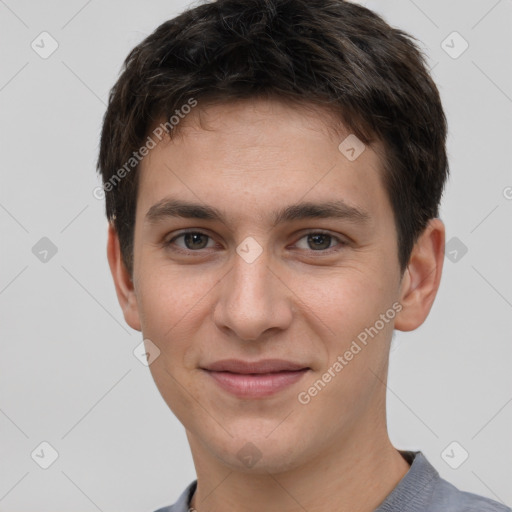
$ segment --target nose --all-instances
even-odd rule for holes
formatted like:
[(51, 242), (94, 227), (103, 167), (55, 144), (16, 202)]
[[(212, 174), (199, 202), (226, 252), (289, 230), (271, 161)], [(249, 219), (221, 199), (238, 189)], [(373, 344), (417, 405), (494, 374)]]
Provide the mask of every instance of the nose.
[(219, 293), (213, 316), (215, 323), (220, 330), (227, 332), (241, 340), (252, 341), (261, 340), (272, 332), (276, 333), (288, 328), (293, 318), (292, 303), (293, 294), (284, 282), (277, 268), (270, 268), (268, 253), (264, 250), (255, 261), (249, 262), (236, 254), (234, 258), (233, 267), (220, 284), (218, 292)]

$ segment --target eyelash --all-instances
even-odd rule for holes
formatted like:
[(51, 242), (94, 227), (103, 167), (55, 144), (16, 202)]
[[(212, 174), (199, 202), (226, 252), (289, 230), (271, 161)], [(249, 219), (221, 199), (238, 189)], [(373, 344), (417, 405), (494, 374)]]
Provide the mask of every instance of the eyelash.
[[(329, 237), (333, 240), (339, 243), (333, 247), (323, 250), (322, 249), (316, 250), (311, 249), (306, 251), (308, 252), (318, 254), (329, 254), (340, 250), (350, 244), (342, 239), (322, 230), (312, 230), (303, 234), (299, 239), (300, 241), (310, 235), (324, 235)], [(173, 247), (173, 243), (178, 239), (188, 234), (198, 234), (206, 237), (212, 240), (212, 237), (206, 233), (196, 230), (187, 230), (180, 233), (164, 243), (165, 247), (175, 252), (189, 255), (193, 253), (201, 254), (205, 249), (192, 250), (190, 249), (185, 249), (177, 247)]]

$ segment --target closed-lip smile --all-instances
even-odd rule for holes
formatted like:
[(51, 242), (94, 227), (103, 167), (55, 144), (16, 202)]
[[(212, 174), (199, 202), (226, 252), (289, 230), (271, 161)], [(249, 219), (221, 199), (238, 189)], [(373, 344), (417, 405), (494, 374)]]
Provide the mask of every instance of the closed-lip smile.
[(299, 381), (310, 368), (303, 364), (280, 359), (267, 359), (256, 361), (247, 361), (236, 359), (225, 359), (209, 364), (202, 368), (222, 389), (240, 398), (263, 398), (274, 394)]

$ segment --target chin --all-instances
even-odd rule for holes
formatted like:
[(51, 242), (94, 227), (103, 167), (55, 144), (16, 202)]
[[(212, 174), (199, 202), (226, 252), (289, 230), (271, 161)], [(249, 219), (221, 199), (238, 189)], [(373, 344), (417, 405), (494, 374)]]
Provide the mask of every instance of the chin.
[[(220, 462), (234, 471), (255, 474), (265, 475), (285, 472), (299, 467), (306, 458), (304, 451), (304, 440), (299, 432), (293, 433), (290, 429), (279, 432), (267, 428), (255, 433), (253, 424), (252, 429), (244, 431), (229, 429), (233, 437), (226, 438), (224, 434), (221, 439), (212, 439), (203, 441)], [(276, 424), (272, 427), (275, 429)]]

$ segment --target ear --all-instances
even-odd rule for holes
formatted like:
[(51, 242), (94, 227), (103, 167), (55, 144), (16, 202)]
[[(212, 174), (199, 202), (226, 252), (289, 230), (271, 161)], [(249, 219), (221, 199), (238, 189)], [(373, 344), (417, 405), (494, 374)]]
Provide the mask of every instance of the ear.
[(400, 287), (400, 302), (403, 308), (395, 318), (395, 329), (403, 331), (410, 331), (419, 327), (426, 319), (430, 311), (439, 287), (444, 260), (445, 234), (445, 226), (438, 217), (430, 221), (414, 245), (407, 268), (404, 273)]
[(119, 303), (123, 311), (124, 317), (129, 326), (136, 330), (141, 331), (141, 327), (135, 292), (132, 280), (122, 259), (119, 241), (117, 233), (112, 223), (109, 222), (107, 248), (107, 257), (114, 282)]

